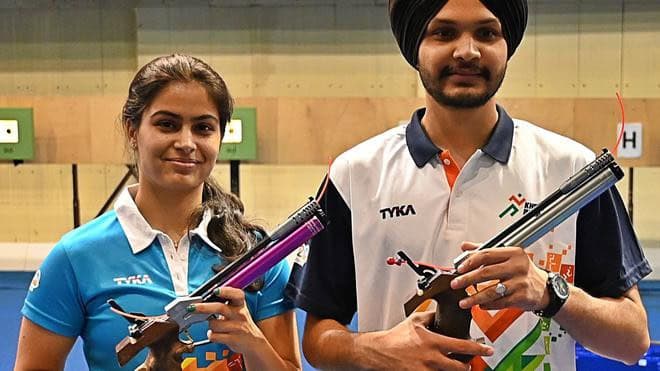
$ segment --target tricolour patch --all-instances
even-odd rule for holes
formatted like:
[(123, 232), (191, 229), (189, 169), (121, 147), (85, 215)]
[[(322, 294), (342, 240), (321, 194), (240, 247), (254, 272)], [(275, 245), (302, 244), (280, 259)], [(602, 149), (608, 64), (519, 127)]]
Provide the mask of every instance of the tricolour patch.
[(37, 288), (39, 287), (40, 282), (41, 274), (40, 270), (37, 270), (34, 275), (29, 287), (29, 291), (31, 292)]

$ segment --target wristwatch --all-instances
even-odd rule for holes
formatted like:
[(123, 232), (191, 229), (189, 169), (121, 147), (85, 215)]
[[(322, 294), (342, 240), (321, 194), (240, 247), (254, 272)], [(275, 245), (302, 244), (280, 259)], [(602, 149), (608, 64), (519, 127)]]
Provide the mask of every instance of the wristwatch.
[(554, 316), (560, 309), (566, 301), (569, 295), (569, 286), (565, 279), (560, 275), (553, 272), (548, 272), (548, 278), (546, 283), (550, 296), (550, 301), (547, 307), (543, 309), (534, 311), (535, 314), (541, 317), (550, 318)]

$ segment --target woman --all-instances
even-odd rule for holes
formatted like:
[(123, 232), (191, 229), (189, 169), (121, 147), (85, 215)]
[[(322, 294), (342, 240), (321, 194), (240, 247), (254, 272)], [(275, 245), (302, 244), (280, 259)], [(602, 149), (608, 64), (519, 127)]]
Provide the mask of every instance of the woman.
[[(219, 267), (243, 253), (257, 238), (260, 228), (243, 221), (241, 201), (220, 189), (210, 177), (219, 151), (222, 134), (232, 112), (233, 102), (222, 78), (207, 64), (195, 57), (172, 55), (155, 59), (143, 67), (132, 81), (122, 115), (122, 122), (129, 145), (135, 154), (139, 171), (139, 184), (129, 187), (116, 201), (114, 210), (65, 235), (48, 256), (33, 280), (22, 311), (24, 316), (19, 337), (16, 369), (62, 369), (67, 355), (78, 336), (83, 337), (85, 357), (91, 369), (135, 369), (146, 358), (145, 350), (123, 368), (116, 362), (115, 345), (128, 334), (126, 321), (110, 310), (107, 299), (115, 299), (126, 310), (150, 315), (161, 314), (165, 305), (177, 296), (186, 295), (211, 277)], [(245, 368), (254, 370), (299, 369), (300, 363), (292, 304), (282, 299), (289, 272), (286, 262), (282, 262), (265, 274), (259, 292), (247, 293), (237, 289), (221, 288), (220, 303), (199, 304), (188, 309), (192, 311), (220, 314), (207, 322), (192, 325), (190, 332), (195, 341), (208, 339), (214, 343), (197, 347), (193, 353), (184, 356), (183, 369), (234, 369), (241, 354)]]

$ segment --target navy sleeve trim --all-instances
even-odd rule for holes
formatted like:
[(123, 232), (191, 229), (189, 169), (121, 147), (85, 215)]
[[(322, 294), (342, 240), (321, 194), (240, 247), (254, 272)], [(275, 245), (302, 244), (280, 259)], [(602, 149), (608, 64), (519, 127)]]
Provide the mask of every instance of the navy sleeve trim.
[(576, 266), (575, 285), (583, 289), (591, 295), (597, 297), (619, 297), (651, 272), (651, 267), (644, 255), (629, 218), (623, 202), (616, 188), (612, 188), (581, 209), (578, 215), (576, 237)]
[(357, 308), (356, 286), (352, 236), (351, 211), (333, 183), (329, 180), (327, 190), (320, 202), (328, 217), (329, 221), (327, 228), (312, 239), (306, 264), (299, 273), (292, 275), (290, 282), (289, 295), (295, 296), (294, 300), (296, 305), (309, 313), (321, 318), (331, 318), (343, 324), (349, 324)]
[(646, 258), (631, 270), (627, 276), (624, 281), (624, 286), (622, 286), (623, 293), (628, 290), (634, 286), (645, 277), (651, 273), (652, 269), (650, 263)]

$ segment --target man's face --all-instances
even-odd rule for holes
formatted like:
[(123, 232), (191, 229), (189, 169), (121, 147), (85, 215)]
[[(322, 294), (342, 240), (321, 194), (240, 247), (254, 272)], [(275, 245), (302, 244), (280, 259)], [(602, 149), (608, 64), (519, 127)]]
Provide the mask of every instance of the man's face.
[(483, 105), (491, 99), (500, 87), (505, 74), (507, 63), (507, 44), (503, 37), (500, 21), (478, 0), (450, 0), (429, 23), (419, 49), (419, 63), (418, 68), (422, 82), (426, 90), (439, 104), (455, 108), (475, 108)]

